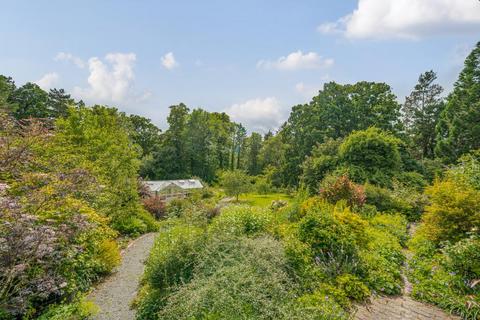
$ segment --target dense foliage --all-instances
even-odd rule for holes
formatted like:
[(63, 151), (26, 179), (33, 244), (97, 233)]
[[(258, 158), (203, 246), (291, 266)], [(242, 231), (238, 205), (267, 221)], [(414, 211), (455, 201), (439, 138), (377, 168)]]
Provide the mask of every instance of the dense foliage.
[[(362, 81), (354, 84), (327, 83), (309, 103), (294, 106), (287, 121), (274, 133), (251, 133), (224, 113), (189, 108), (181, 103), (170, 107), (167, 130), (162, 131), (147, 118), (103, 106), (86, 107), (82, 101), (74, 101), (62, 88), (47, 92), (31, 82), (18, 87), (11, 77), (0, 76), (0, 319), (48, 319), (87, 318), (96, 309), (82, 298), (86, 290), (120, 263), (116, 237), (132, 237), (161, 228), (150, 256), (136, 305), (139, 319), (348, 319), (355, 303), (366, 303), (372, 294), (400, 294), (403, 285), (402, 272), (406, 272), (413, 285), (412, 297), (435, 304), (468, 319), (477, 319), (480, 312), (480, 73), (480, 42), (467, 58), (452, 92), (444, 98), (433, 71), (424, 72), (402, 106), (388, 84)], [(214, 186), (192, 194), (189, 199), (176, 199), (166, 202), (142, 189), (139, 176), (145, 179), (182, 179), (197, 177)], [(414, 256), (407, 262), (402, 250), (411, 250)], [(408, 241), (407, 222), (415, 235)], [(242, 194), (253, 191), (262, 195)]]
[[(111, 271), (120, 261), (119, 250), (115, 241), (118, 232), (132, 235), (156, 229), (156, 222), (140, 205), (136, 188), (138, 160), (136, 147), (130, 141), (126, 130), (121, 124), (122, 118), (115, 110), (102, 107), (88, 108), (71, 108), (67, 117), (53, 122), (49, 120), (15, 120), (3, 113), (0, 118), (0, 179), (1, 183), (0, 206), (0, 284), (0, 316), (6, 319), (22, 317), (28, 319), (40, 314), (50, 303), (58, 303), (58, 309), (76, 311), (74, 303), (70, 309), (64, 309), (62, 303), (73, 301), (79, 306), (84, 305), (77, 301), (78, 294), (87, 291), (92, 284)], [(54, 309), (48, 308), (49, 315), (55, 313)]]

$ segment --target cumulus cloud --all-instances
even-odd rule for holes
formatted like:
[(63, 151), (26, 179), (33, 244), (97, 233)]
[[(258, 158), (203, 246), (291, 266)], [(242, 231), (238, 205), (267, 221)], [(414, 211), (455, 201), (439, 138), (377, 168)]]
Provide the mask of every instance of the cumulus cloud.
[(57, 73), (53, 72), (52, 72), (44, 75), (43, 77), (36, 81), (35, 82), (38, 86), (45, 90), (48, 90), (54, 87), (54, 85), (58, 82), (59, 76)]
[(235, 104), (224, 111), (229, 114), (234, 121), (242, 123), (251, 131), (268, 132), (266, 131), (278, 128), (285, 119), (285, 115), (281, 108), (277, 99), (273, 97), (263, 98), (259, 98), (248, 100), (242, 103)]
[(59, 52), (55, 57), (54, 60), (57, 61), (63, 61), (70, 62), (74, 64), (78, 67), (80, 68), (84, 68), (86, 65), (86, 63), (80, 58), (70, 53), (63, 52)]
[(323, 76), (319, 79), (323, 82), (316, 84), (305, 84), (304, 82), (300, 82), (295, 85), (295, 91), (302, 96), (308, 101), (314, 96), (318, 95), (318, 93), (323, 87), (324, 83), (328, 81), (331, 78), (328, 74)]
[(396, 38), (417, 39), (428, 35), (473, 32), (478, 32), (480, 25), (480, 3), (476, 0), (359, 0), (357, 8), (351, 13), (334, 22), (328, 22), (319, 26), (317, 30), (323, 34), (340, 33), (349, 38), (373, 38), (377, 39)]
[(173, 52), (168, 52), (161, 58), (161, 62), (164, 67), (169, 70), (171, 70), (179, 66), (179, 64), (176, 60), (174, 55)]
[(103, 61), (97, 57), (93, 57), (88, 60), (88, 68), (90, 73), (87, 81), (89, 85), (87, 88), (74, 87), (74, 94), (80, 98), (96, 102), (121, 102), (133, 96), (132, 89), (135, 77), (134, 72), (134, 66), (137, 56), (133, 53), (108, 53)]
[(329, 58), (324, 58), (316, 53), (314, 52), (303, 53), (299, 50), (300, 51), (293, 52), (286, 56), (283, 56), (274, 61), (270, 60), (260, 60), (257, 64), (257, 68), (269, 69), (288, 70), (313, 69), (324, 68), (331, 67), (334, 63), (334, 60)]

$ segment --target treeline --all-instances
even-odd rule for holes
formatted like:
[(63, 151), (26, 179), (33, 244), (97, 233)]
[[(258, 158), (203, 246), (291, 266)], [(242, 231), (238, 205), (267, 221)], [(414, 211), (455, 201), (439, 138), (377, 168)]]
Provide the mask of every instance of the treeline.
[(231, 121), (227, 114), (195, 109), (191, 111), (183, 104), (171, 107), (168, 119), (169, 127), (167, 131), (158, 134), (158, 138), (147, 139), (151, 144), (140, 143), (146, 152), (141, 171), (142, 176), (154, 179), (182, 178), (197, 176), (209, 182), (216, 181), (219, 170), (241, 169), (252, 175), (262, 175), (275, 187), (296, 187), (312, 179), (312, 173), (317, 181), (334, 165), (326, 158), (333, 156), (331, 148), (335, 143), (339, 144), (352, 133), (374, 127), (395, 138), (401, 161), (395, 171), (417, 172), (429, 180), (444, 166), (455, 162), (458, 158), (472, 150), (480, 148), (479, 67), (480, 44), (477, 45), (465, 61), (465, 65), (451, 93), (445, 95), (441, 86), (437, 82), (436, 72), (428, 71), (420, 75), (417, 84), (403, 104), (399, 103), (390, 86), (384, 83), (364, 82), (343, 85), (333, 82), (327, 83), (309, 103), (294, 106), (288, 119), (275, 134), (269, 132), (263, 136), (254, 132), (248, 136), (244, 127)]

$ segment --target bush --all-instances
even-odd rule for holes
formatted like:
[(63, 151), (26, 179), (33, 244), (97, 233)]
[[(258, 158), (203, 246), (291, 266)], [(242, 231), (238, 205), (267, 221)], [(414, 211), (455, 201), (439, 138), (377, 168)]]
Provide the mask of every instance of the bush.
[(186, 208), (190, 206), (191, 205), (187, 199), (182, 199), (177, 198), (170, 200), (167, 204), (166, 209), (167, 207), (167, 213), (168, 217), (180, 217)]
[(219, 216), (213, 220), (210, 226), (210, 232), (219, 234), (245, 235), (250, 236), (257, 235), (262, 233), (266, 233), (267, 230), (271, 225), (273, 217), (269, 210), (257, 207), (241, 206), (231, 206), (224, 208)]
[(437, 244), (443, 241), (450, 241), (454, 242), (467, 237), (469, 233), (475, 232), (477, 234), (480, 229), (480, 191), (474, 190), (470, 186), (451, 180), (436, 181), (433, 186), (427, 188), (426, 192), (429, 196), (432, 203), (425, 208), (425, 213), (422, 220), (422, 225), (419, 231), (424, 234), (426, 238)]
[(443, 262), (447, 270), (451, 270), (462, 277), (464, 281), (472, 287), (477, 285), (473, 285), (476, 280), (480, 279), (480, 238), (476, 235), (460, 241), (443, 249), (443, 253), (446, 258)]
[(98, 251), (95, 258), (99, 261), (100, 266), (99, 273), (109, 273), (116, 267), (120, 264), (121, 258), (119, 249), (116, 241), (112, 240), (103, 240), (99, 245)]
[(364, 188), (351, 182), (348, 177), (344, 175), (345, 176), (335, 177), (332, 176), (325, 179), (322, 183), (320, 190), (320, 197), (324, 199), (333, 204), (334, 204), (341, 200), (345, 200), (349, 206), (354, 208), (363, 206), (366, 198)]
[(360, 302), (366, 300), (370, 295), (370, 291), (366, 285), (360, 281), (358, 277), (350, 274), (344, 274), (336, 278), (336, 282), (338, 286), (346, 295), (349, 298)]
[(178, 225), (159, 233), (156, 239), (148, 260), (146, 264), (145, 274), (145, 278), (153, 288), (164, 290), (171, 286), (178, 285), (188, 282), (191, 278), (193, 274), (193, 270), (198, 252), (204, 243), (204, 231), (200, 228)]
[(167, 213), (167, 211), (165, 203), (159, 196), (148, 196), (150, 197), (143, 198), (142, 201), (144, 208), (157, 219), (161, 219), (166, 217)]
[(51, 305), (48, 310), (41, 315), (37, 320), (86, 320), (91, 319), (94, 315), (98, 313), (98, 307), (92, 302), (81, 299), (68, 304)]
[(355, 131), (346, 138), (339, 148), (339, 155), (343, 164), (349, 175), (355, 182), (362, 183), (369, 181), (380, 186), (390, 186), (393, 175), (401, 168), (401, 159), (398, 146), (400, 141), (391, 135), (379, 129), (373, 127), (363, 131)]
[[(269, 237), (253, 238), (238, 237), (234, 236), (218, 237), (212, 235), (205, 247), (200, 251), (192, 280), (180, 286), (163, 300), (155, 299), (144, 300), (140, 305), (139, 319), (237, 319), (241, 318), (256, 319), (314, 319), (313, 311), (301, 310), (295, 306), (295, 283), (288, 276), (288, 268), (282, 246), (279, 242)], [(154, 318), (147, 315), (147, 309), (150, 315), (155, 314)]]

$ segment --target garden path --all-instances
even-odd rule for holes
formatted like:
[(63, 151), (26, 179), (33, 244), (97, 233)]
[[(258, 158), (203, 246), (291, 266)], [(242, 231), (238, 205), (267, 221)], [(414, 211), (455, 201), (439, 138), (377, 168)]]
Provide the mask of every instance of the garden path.
[[(407, 250), (404, 251), (407, 259), (402, 275), (404, 282), (404, 290), (401, 296), (380, 296), (372, 298), (371, 304), (358, 306), (357, 313), (356, 311), (354, 320), (456, 320), (461, 318), (449, 314), (437, 307), (432, 305), (413, 300), (410, 296), (412, 286), (405, 274), (405, 269), (408, 269), (408, 261), (412, 256), (411, 252)], [(416, 228), (416, 224), (411, 224), (409, 227), (409, 235), (412, 236)]]
[(98, 286), (87, 298), (100, 307), (100, 312), (92, 319), (99, 320), (135, 320), (135, 310), (130, 310), (130, 302), (135, 298), (137, 291), (139, 282), (144, 270), (144, 264), (154, 243), (155, 233), (150, 233), (142, 236), (132, 242), (128, 246), (122, 253), (122, 262), (115, 273)]

